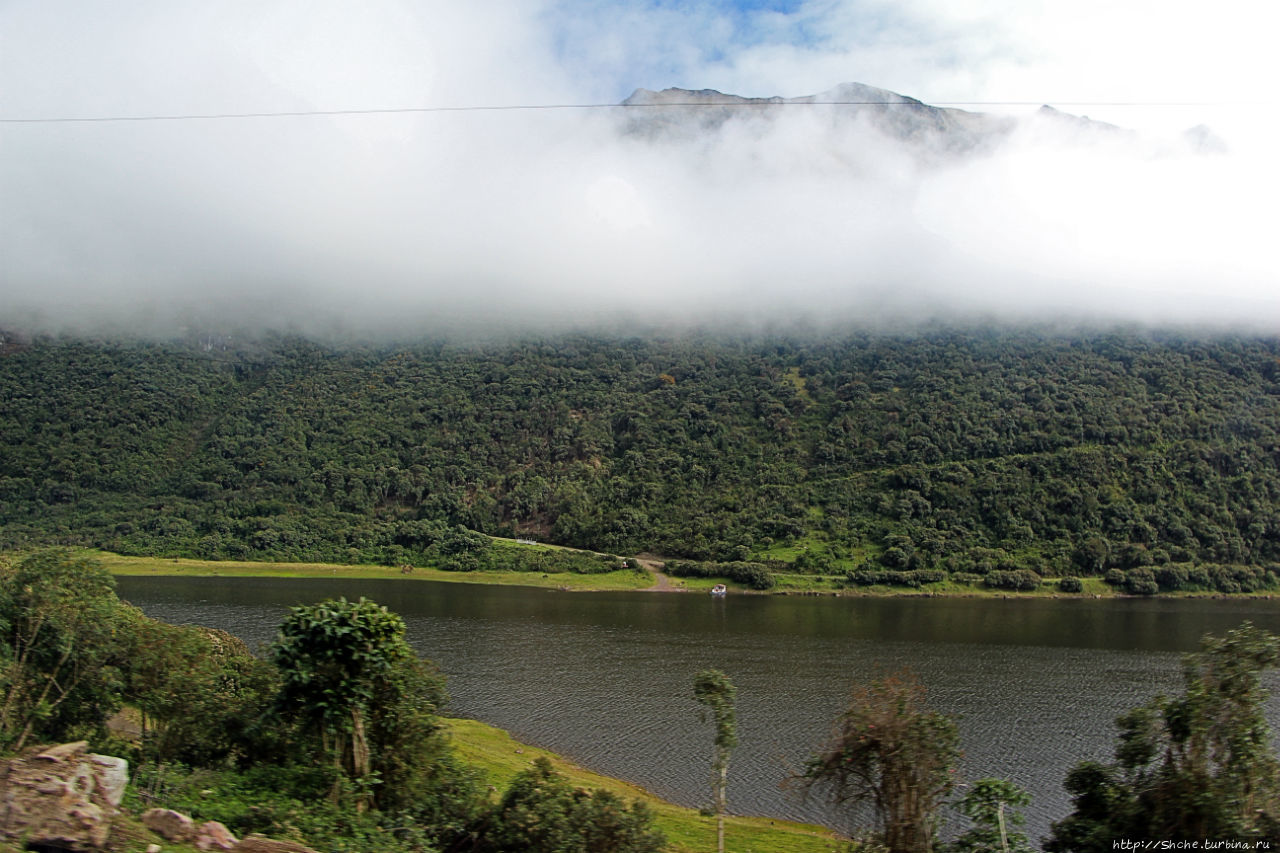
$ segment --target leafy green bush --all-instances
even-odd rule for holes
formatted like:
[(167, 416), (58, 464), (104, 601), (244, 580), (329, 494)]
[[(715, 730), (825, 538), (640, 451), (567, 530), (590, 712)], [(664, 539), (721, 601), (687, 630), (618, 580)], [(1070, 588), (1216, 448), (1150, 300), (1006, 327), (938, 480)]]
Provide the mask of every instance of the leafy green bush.
[(1061, 592), (1068, 593), (1080, 593), (1083, 589), (1083, 583), (1079, 578), (1072, 576), (1066, 576), (1058, 580), (1058, 588)]
[(124, 631), (132, 612), (114, 595), (115, 580), (99, 563), (74, 556), (71, 552), (53, 549), (30, 554), (15, 565), (0, 560), (0, 695), (0, 747), (17, 751), (35, 739), (65, 740), (96, 733), (122, 703), (123, 669), (129, 664)]
[(644, 803), (635, 801), (629, 805), (609, 791), (575, 789), (542, 757), (515, 778), (487, 820), (477, 848), (484, 853), (595, 853), (602, 850), (611, 853), (659, 853), (666, 843), (663, 835), (653, 827), (653, 813)]
[(134, 610), (120, 636), (128, 651), (129, 666), (125, 669), (125, 700), (141, 713), (145, 730), (140, 752), (146, 759), (208, 767), (246, 760), (252, 755), (260, 759), (280, 732), (270, 732), (262, 724), (279, 684), (277, 672), (269, 663), (253, 655), (244, 642), (224, 631), (196, 626), (175, 626), (149, 619)]
[(876, 571), (868, 569), (857, 569), (846, 574), (846, 583), (855, 586), (883, 585), (919, 588), (927, 584), (945, 581), (948, 577), (947, 573), (941, 570), (929, 569), (920, 569), (908, 571)]
[(571, 550), (518, 547), (492, 543), (487, 540), (484, 546), (451, 556), (427, 560), (442, 570), (460, 572), (487, 571), (594, 574), (602, 574), (623, 568), (622, 560), (616, 556)]
[(1039, 586), (1042, 578), (1036, 573), (1026, 568), (1013, 571), (998, 570), (988, 573), (985, 577), (983, 583), (989, 588), (1019, 591), (1035, 591)]
[(1154, 569), (1154, 578), (1160, 590), (1167, 591), (1173, 591), (1185, 589), (1190, 586), (1190, 575), (1187, 565), (1166, 564)]
[(670, 561), (666, 564), (665, 573), (675, 577), (715, 578), (724, 577), (753, 589), (764, 591), (772, 588), (777, 584), (774, 576), (763, 564), (751, 562), (717, 563), (703, 563), (691, 561)]
[(1154, 573), (1149, 568), (1136, 568), (1129, 570), (1126, 574), (1124, 586), (1125, 591), (1134, 595), (1153, 595), (1159, 592), (1159, 587), (1156, 581)]

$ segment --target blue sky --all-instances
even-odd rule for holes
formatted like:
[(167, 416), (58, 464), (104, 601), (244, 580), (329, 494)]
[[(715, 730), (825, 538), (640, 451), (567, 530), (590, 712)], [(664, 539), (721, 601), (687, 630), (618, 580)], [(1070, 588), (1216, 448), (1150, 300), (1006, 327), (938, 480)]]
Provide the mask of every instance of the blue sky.
[[(636, 88), (712, 88), (732, 85), (732, 81), (741, 58), (755, 52), (767, 54), (785, 50), (801, 60), (806, 52), (819, 56), (834, 49), (841, 51), (875, 43), (882, 38), (897, 38), (892, 31), (904, 26), (891, 5), (869, 3), (860, 5), (795, 1), (789, 2), (594, 2), (590, 0), (570, 0), (548, 6), (544, 19), (554, 35), (557, 55), (567, 68), (581, 68), (596, 80), (609, 81), (611, 96), (620, 99)], [(829, 28), (833, 15), (857, 17), (857, 28), (838, 32)], [(809, 94), (813, 91), (784, 91), (773, 87), (747, 93), (753, 96)], [(848, 80), (839, 78), (820, 85), (818, 91)], [(756, 85), (768, 87), (763, 79)]]
[[(929, 101), (1007, 101), (1076, 104), (1114, 120), (1172, 129), (1197, 116), (1193, 111), (1152, 107), (1129, 111), (1104, 106), (1113, 102), (1231, 105), (1243, 102), (1274, 107), (1271, 80), (1280, 77), (1280, 65), (1267, 41), (1280, 25), (1280, 11), (1251, 0), (1227, 0), (1208, 6), (1200, 2), (1141, 0), (964, 0), (796, 0), (792, 2), (600, 2), (569, 0), (545, 6), (538, 22), (552, 35), (556, 61), (585, 87), (619, 98), (637, 86), (714, 88), (749, 95), (798, 95), (822, 91), (842, 82), (855, 81), (883, 87)], [(1235, 122), (1224, 107), (1215, 117)]]

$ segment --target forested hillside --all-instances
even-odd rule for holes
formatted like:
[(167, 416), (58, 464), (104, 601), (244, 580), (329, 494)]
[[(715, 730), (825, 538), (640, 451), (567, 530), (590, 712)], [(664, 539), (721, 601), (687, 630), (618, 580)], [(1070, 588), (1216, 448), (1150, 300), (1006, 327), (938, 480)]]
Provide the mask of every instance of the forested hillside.
[(945, 572), (1017, 585), (1025, 569), (1046, 577), (1105, 574), (1134, 591), (1195, 586), (1231, 591), (1273, 585), (1280, 564), (1280, 340), (1095, 331), (1070, 335), (1010, 329), (832, 337), (562, 337), (476, 345), (434, 342), (380, 347), (335, 346), (278, 336), (234, 347), (5, 338), (0, 370), (0, 548), (82, 543), (121, 552), (227, 558), (436, 563), (457, 568), (484, 566), (485, 534), (528, 537), (619, 554), (650, 552), (698, 560), (759, 562), (780, 569), (918, 584)]

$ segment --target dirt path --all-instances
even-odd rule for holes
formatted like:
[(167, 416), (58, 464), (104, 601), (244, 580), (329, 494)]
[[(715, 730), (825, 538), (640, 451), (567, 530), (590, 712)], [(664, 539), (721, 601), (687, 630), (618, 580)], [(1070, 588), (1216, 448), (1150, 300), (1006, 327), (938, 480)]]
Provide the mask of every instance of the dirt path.
[(655, 592), (685, 592), (684, 588), (673, 584), (669, 576), (661, 571), (665, 564), (663, 561), (653, 558), (636, 556), (638, 563), (654, 577), (654, 586), (645, 589), (644, 591)]

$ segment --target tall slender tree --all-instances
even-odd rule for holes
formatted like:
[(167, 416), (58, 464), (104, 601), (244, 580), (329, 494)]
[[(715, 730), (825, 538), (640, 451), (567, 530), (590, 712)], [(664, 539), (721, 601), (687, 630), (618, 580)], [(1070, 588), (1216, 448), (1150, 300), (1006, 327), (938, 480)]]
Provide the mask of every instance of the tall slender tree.
[(726, 810), (727, 775), (731, 751), (737, 744), (735, 705), (736, 688), (724, 673), (716, 669), (706, 669), (697, 674), (694, 684), (694, 698), (706, 708), (701, 715), (704, 721), (709, 710), (715, 725), (714, 753), (712, 768), (712, 783), (714, 798), (714, 807), (717, 819), (717, 850), (723, 853), (725, 848), (724, 821)]

